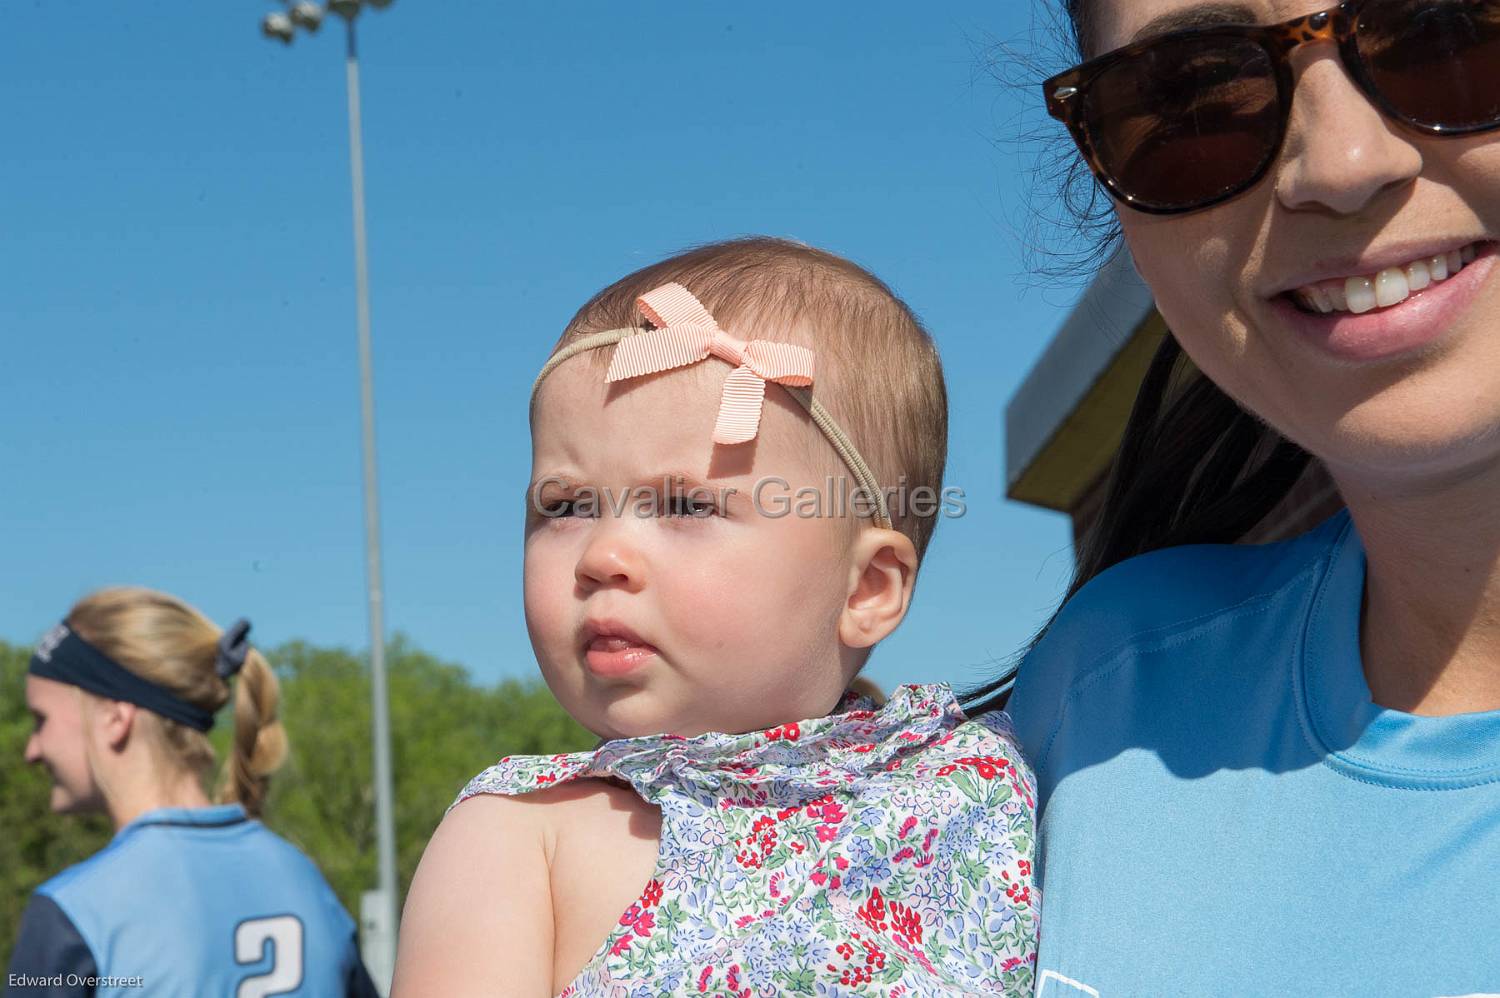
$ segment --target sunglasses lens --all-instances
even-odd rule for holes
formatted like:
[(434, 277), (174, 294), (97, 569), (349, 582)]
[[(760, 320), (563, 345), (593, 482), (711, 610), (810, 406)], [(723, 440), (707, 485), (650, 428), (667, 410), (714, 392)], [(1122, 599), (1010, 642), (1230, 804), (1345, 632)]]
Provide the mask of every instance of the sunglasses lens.
[(1099, 167), (1137, 207), (1167, 211), (1187, 210), (1244, 189), (1263, 173), (1279, 145), (1281, 117), (1275, 66), (1267, 52), (1257, 43), (1240, 37), (1199, 36), (1181, 41), (1165, 40), (1137, 57), (1117, 62), (1094, 79), (1088, 89), (1083, 118)]
[(1363, 8), (1356, 29), (1356, 43), (1368, 80), (1393, 111), (1417, 125), (1458, 132), (1480, 130), (1500, 124), (1500, 0), (1376, 0)]

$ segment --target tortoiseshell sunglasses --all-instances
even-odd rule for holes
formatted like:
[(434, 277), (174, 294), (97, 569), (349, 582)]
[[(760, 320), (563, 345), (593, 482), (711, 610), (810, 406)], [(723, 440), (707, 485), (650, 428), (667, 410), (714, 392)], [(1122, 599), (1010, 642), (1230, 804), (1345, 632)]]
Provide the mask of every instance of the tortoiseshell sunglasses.
[(1173, 32), (1113, 51), (1051, 78), (1044, 84), (1048, 113), (1065, 123), (1096, 177), (1115, 198), (1140, 211), (1158, 214), (1186, 213), (1218, 204), (1252, 187), (1264, 177), (1281, 149), (1295, 91), (1290, 55), (1303, 44), (1335, 41), (1350, 77), (1380, 110), (1405, 126), (1430, 135), (1459, 135), (1500, 129), (1500, 0), (1347, 0), (1337, 6), (1275, 25), (1210, 27)]

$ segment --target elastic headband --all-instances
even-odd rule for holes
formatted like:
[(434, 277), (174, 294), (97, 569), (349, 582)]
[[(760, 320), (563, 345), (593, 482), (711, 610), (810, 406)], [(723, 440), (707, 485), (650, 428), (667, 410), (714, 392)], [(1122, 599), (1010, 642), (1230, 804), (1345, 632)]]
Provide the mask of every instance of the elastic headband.
[[(29, 674), (75, 686), (105, 698), (132, 703), (205, 733), (214, 725), (214, 714), (181, 698), (169, 690), (126, 669), (80, 637), (65, 622), (57, 625), (46, 634), (36, 648), (29, 664)], [(239, 671), (248, 653), (249, 622), (240, 619), (220, 637), (216, 659), (216, 674), (226, 679)]]
[(671, 282), (640, 296), (636, 305), (656, 329), (621, 328), (592, 334), (569, 344), (549, 358), (532, 386), (531, 406), (544, 379), (561, 363), (585, 351), (616, 344), (606, 380), (606, 384), (691, 365), (714, 355), (735, 366), (726, 380), (712, 439), (716, 444), (734, 444), (752, 441), (757, 433), (767, 382), (776, 382), (810, 414), (874, 505), (877, 526), (893, 529), (884, 494), (853, 442), (813, 395), (813, 351), (799, 345), (763, 340), (742, 341), (721, 329), (706, 308), (685, 287)]

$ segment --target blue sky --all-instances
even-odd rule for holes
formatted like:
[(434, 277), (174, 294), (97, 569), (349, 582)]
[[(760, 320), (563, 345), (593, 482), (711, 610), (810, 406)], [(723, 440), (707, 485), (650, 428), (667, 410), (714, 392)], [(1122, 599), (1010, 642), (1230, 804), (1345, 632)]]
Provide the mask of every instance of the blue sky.
[[(1071, 568), (1067, 519), (1004, 500), (1003, 407), (1080, 291), (1026, 272), (1021, 246), (1032, 199), (1028, 149), (1005, 140), (1041, 112), (985, 72), (987, 43), (1030, 36), (1028, 3), (527, 3), (404, 0), (360, 22), (387, 625), (484, 680), (535, 674), (520, 603), (522, 495), (528, 477), (527, 388), (564, 322), (590, 294), (628, 271), (693, 244), (752, 232), (794, 237), (851, 257), (887, 280), (929, 324), (945, 360), (953, 411), (949, 483), (966, 491), (968, 515), (940, 523), (908, 623), (871, 660), (875, 680), (976, 682), (1024, 643), (1055, 603)], [(30, 643), (92, 587), (133, 582), (180, 593), (222, 623), (245, 614), (263, 645), (295, 637), (354, 648), (365, 644), (357, 373), (342, 35), (338, 23), (286, 50), (259, 37), (257, 21), (273, 4), (34, 4), (8, 4), (0, 46), (0, 190), (0, 456), (7, 486), (0, 490), (0, 638)]]

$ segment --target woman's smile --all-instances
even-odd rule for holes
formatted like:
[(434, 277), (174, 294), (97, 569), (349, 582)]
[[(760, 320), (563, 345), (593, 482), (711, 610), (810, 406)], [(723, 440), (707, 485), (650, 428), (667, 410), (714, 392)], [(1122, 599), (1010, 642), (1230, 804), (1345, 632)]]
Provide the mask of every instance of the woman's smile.
[(1496, 243), (1483, 241), (1461, 251), (1416, 261), (1414, 266), (1385, 268), (1372, 276), (1363, 275), (1305, 285), (1270, 300), (1276, 315), (1310, 344), (1342, 361), (1361, 362), (1384, 360), (1417, 351), (1437, 343), (1465, 315), (1487, 286), (1495, 270)]

